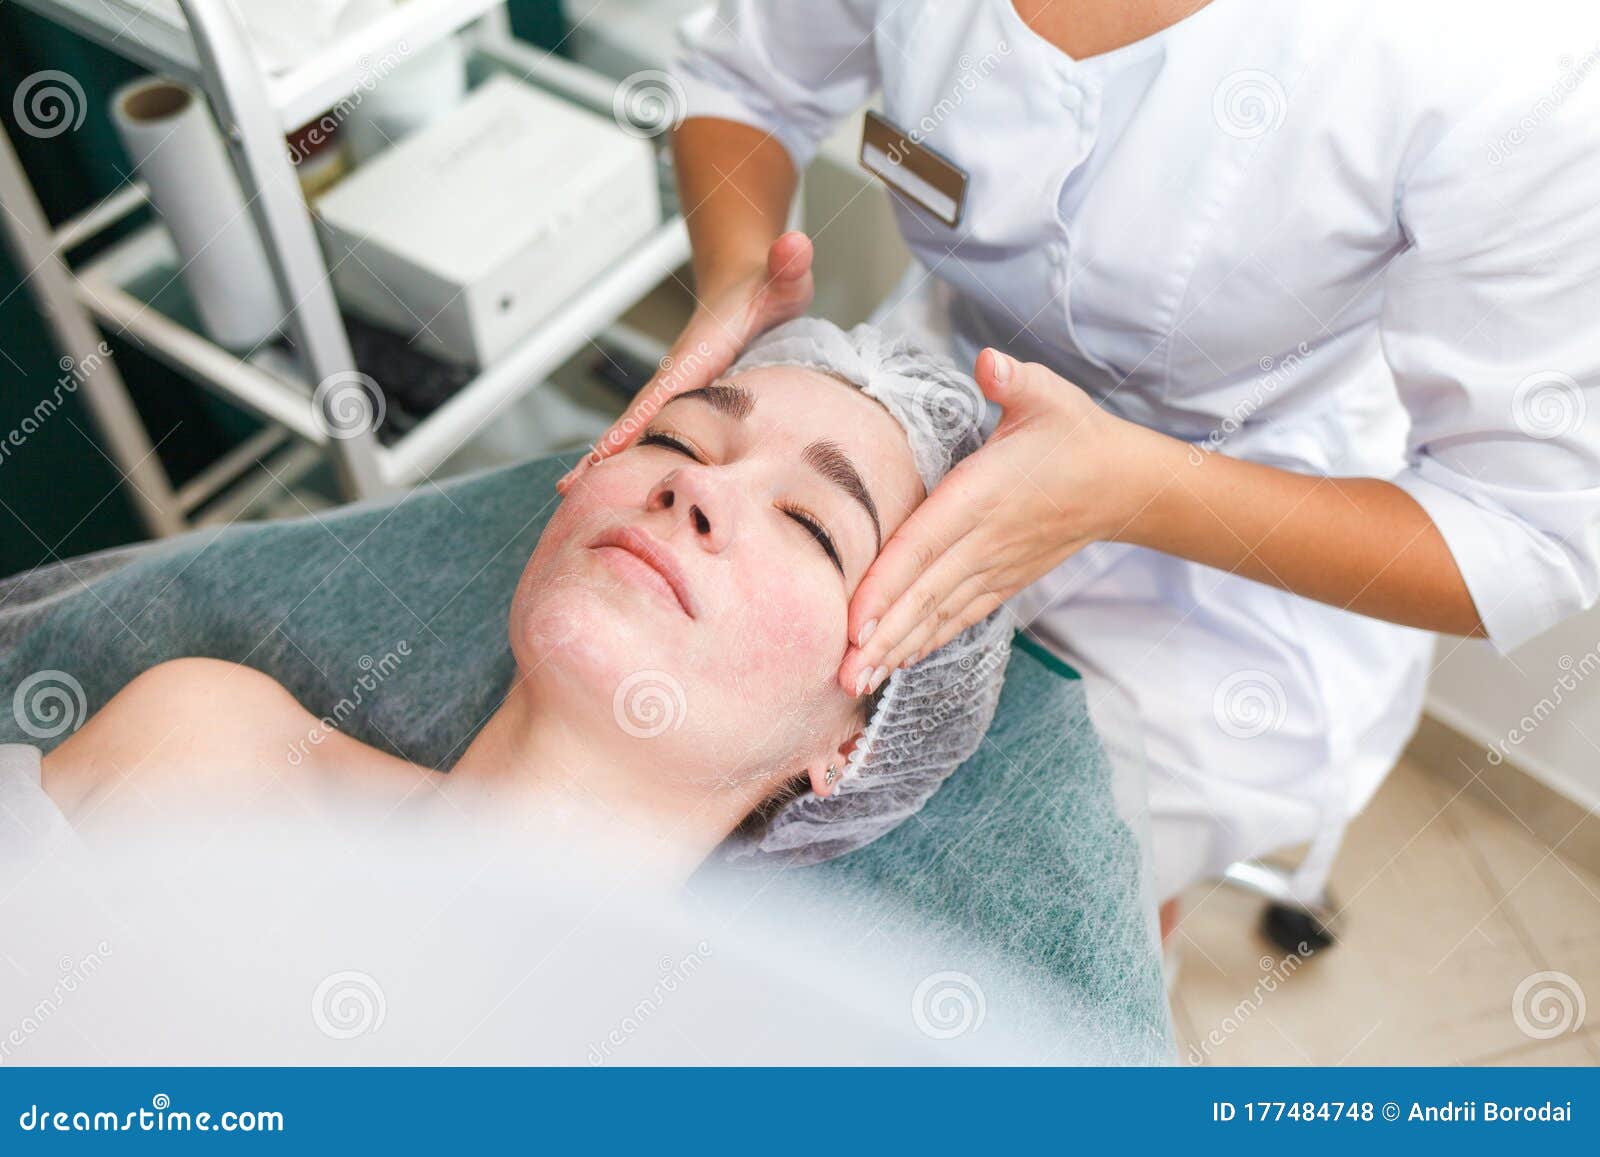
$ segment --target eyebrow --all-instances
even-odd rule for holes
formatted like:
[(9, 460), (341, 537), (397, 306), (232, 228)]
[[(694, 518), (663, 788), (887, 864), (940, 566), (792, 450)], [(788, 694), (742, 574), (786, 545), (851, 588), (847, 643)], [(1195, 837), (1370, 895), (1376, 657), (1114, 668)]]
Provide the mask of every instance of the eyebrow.
[[(830, 483), (843, 490), (865, 510), (873, 525), (877, 552), (882, 550), (882, 538), (880, 517), (875, 503), (863, 479), (850, 458), (838, 444), (830, 440), (824, 439), (810, 443), (802, 453), (802, 461)], [(663, 407), (678, 401), (692, 399), (703, 401), (721, 413), (737, 421), (744, 421), (754, 410), (756, 399), (750, 391), (734, 383), (718, 383), (675, 395)]]
[(849, 457), (836, 443), (826, 439), (813, 442), (803, 450), (802, 460), (834, 485), (840, 488), (863, 507), (873, 524), (877, 550), (881, 552), (882, 542), (880, 518), (874, 501), (863, 480)]
[(703, 401), (722, 414), (739, 421), (744, 421), (755, 408), (755, 397), (751, 392), (736, 384), (722, 383), (709, 385), (675, 395), (662, 406), (681, 400), (694, 399)]

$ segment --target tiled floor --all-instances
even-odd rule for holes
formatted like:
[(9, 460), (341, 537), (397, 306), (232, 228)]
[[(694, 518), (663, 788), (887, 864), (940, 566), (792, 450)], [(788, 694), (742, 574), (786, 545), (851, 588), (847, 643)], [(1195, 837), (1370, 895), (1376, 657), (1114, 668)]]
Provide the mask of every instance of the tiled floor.
[[(1337, 947), (1308, 959), (1286, 958), (1257, 931), (1261, 902), (1226, 888), (1199, 887), (1188, 893), (1178, 937), (1182, 962), (1172, 1001), (1182, 1057), (1190, 1064), (1424, 1064), (1600, 1065), (1600, 875), (1570, 863), (1501, 807), (1482, 802), (1412, 764), (1402, 763), (1350, 831), (1331, 880), (1335, 900), (1343, 907), (1344, 935)], [(1520, 1015), (1513, 1010), (1520, 985), (1525, 994)]]

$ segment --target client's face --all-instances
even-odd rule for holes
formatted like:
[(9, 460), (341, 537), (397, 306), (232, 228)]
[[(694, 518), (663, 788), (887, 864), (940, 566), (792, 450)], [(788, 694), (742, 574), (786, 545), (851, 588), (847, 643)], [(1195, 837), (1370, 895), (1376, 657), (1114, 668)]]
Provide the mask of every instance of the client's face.
[(632, 448), (587, 471), (551, 519), (519, 583), (510, 619), (511, 645), (529, 689), (597, 733), (596, 743), (640, 745), (662, 773), (698, 782), (761, 786), (808, 770), (818, 786), (822, 772), (852, 742), (862, 723), (862, 703), (842, 693), (834, 676), (846, 648), (847, 602), (884, 542), (921, 500), (924, 493), (902, 427), (871, 398), (827, 375), (791, 366), (748, 371), (722, 384), (683, 395), (665, 406)]

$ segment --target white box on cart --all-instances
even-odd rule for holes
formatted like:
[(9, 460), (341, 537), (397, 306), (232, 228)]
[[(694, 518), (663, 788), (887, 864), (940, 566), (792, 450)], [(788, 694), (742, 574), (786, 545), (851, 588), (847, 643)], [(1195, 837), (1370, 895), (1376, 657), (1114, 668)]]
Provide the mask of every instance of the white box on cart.
[(454, 111), (396, 145), (337, 185), (316, 203), (316, 212), (338, 298), (347, 309), (375, 323), (409, 335), (420, 347), (452, 361), (480, 365), (491, 363), (656, 228), (661, 212), (654, 147), (601, 116), (504, 75), (482, 84)]

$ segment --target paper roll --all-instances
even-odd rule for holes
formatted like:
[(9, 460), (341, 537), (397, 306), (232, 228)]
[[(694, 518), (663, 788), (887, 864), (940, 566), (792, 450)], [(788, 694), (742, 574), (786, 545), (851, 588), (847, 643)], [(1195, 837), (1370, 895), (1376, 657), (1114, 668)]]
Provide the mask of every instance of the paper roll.
[(173, 238), (182, 266), (182, 275), (206, 333), (220, 345), (237, 350), (248, 349), (274, 336), (284, 322), (284, 310), (254, 221), (203, 98), (191, 88), (164, 78), (146, 78), (121, 88), (112, 99), (112, 119), (132, 161)]

